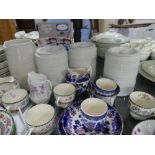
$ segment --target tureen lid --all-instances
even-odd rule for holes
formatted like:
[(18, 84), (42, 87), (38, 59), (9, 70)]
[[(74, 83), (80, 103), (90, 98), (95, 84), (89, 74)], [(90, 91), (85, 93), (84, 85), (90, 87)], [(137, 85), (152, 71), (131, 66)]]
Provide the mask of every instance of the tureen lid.
[(2, 102), (8, 104), (12, 104), (20, 101), (24, 99), (27, 95), (27, 91), (23, 89), (13, 89), (5, 93), (2, 97)]
[(101, 33), (99, 34), (94, 36), (90, 39), (92, 39), (92, 41), (100, 43), (107, 43), (120, 44), (124, 43), (129, 42), (129, 38), (126, 37), (121, 34), (111, 31), (107, 31), (109, 32)]
[(34, 106), (26, 112), (25, 119), (28, 124), (32, 126), (40, 126), (45, 124), (49, 122), (54, 116), (54, 109), (51, 105), (47, 104), (40, 104), (35, 106)]

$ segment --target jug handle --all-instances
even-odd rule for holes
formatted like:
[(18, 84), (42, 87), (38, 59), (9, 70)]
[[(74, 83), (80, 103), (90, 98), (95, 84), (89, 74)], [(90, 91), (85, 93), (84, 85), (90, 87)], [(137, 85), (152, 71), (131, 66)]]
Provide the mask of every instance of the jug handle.
[(52, 92), (52, 84), (50, 80), (47, 80), (47, 84), (48, 83), (51, 90)]
[(57, 106), (61, 105), (60, 98), (62, 97), (58, 97), (56, 100), (56, 104)]

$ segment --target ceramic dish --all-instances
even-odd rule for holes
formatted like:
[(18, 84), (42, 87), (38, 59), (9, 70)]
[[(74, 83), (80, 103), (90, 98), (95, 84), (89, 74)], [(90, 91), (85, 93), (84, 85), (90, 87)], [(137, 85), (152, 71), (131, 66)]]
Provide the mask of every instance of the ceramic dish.
[(26, 90), (22, 89), (13, 89), (5, 93), (2, 97), (2, 102), (6, 107), (8, 109), (11, 111), (18, 111), (18, 107), (22, 108), (21, 109), (25, 107), (29, 102), (28, 94)]
[(26, 124), (27, 124), (29, 128), (33, 128), (33, 129), (32, 133), (35, 134), (42, 134), (48, 132), (50, 130), (52, 130), (53, 126), (55, 112), (54, 108), (50, 105), (46, 104), (41, 104), (34, 106), (29, 109), (29, 110), (25, 112), (25, 118)]
[(155, 77), (152, 76), (145, 72), (142, 67), (143, 61), (142, 63), (139, 67), (139, 73), (145, 78), (153, 82), (155, 82)]
[(155, 120), (148, 120), (141, 122), (137, 124), (134, 128), (132, 132), (132, 135), (155, 135)]
[(153, 61), (146, 61), (142, 63), (142, 69), (147, 73), (155, 78), (155, 60), (151, 60)]
[(11, 135), (16, 134), (16, 125), (15, 125), (13, 117), (8, 112), (4, 110), (0, 110), (0, 135)]
[(80, 106), (82, 101), (78, 101), (70, 105), (62, 115), (58, 121), (58, 133), (64, 135), (112, 135), (117, 135), (122, 134), (123, 128), (123, 123), (121, 117), (115, 108), (112, 107), (108, 105), (108, 109), (106, 119), (105, 125), (100, 131), (96, 132), (97, 131), (87, 129), (84, 125), (81, 119), (81, 117)]

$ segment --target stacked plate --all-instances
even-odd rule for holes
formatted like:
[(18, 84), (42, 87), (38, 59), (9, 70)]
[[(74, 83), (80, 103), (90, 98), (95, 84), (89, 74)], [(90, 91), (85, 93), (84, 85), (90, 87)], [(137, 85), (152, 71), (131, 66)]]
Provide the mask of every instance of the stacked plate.
[(139, 73), (144, 77), (149, 80), (153, 82), (155, 82), (155, 60), (151, 60), (147, 61), (143, 61), (140, 66), (139, 69)]
[(10, 75), (8, 65), (8, 63), (6, 59), (6, 56), (3, 46), (0, 46), (0, 77), (5, 77)]
[(120, 94), (119, 92), (118, 96), (126, 96), (130, 94), (134, 89), (135, 84), (138, 71), (139, 63), (140, 62), (139, 57), (138, 51), (137, 51), (134, 49), (126, 47), (114, 47), (109, 49), (105, 56), (104, 73), (104, 77), (107, 77), (115, 81), (120, 87)]
[(52, 85), (55, 85), (64, 81), (65, 76), (68, 68), (68, 61), (67, 52), (63, 46), (61, 45), (57, 46), (48, 46), (39, 48), (35, 54), (36, 62), (38, 70), (38, 72), (43, 74), (47, 76), (47, 78), (51, 81)]
[(75, 43), (71, 45), (69, 53), (69, 67), (74, 68), (78, 68), (89, 67), (87, 68), (91, 67), (92, 69), (91, 79), (93, 79), (94, 80), (96, 76), (96, 64), (97, 50), (94, 44), (89, 42), (81, 42), (79, 43)]

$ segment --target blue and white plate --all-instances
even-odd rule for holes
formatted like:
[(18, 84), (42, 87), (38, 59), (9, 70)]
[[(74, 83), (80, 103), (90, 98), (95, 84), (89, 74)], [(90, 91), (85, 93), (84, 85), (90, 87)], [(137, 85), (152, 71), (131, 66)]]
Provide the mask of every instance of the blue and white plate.
[(96, 131), (88, 129), (85, 127), (81, 119), (81, 117), (80, 106), (82, 101), (78, 101), (69, 106), (60, 118), (59, 117), (58, 124), (58, 130), (59, 134), (64, 135), (118, 135), (122, 134), (123, 128), (123, 122), (117, 110), (113, 107), (109, 105), (108, 106), (108, 110), (106, 120), (106, 124), (101, 130), (96, 132)]

